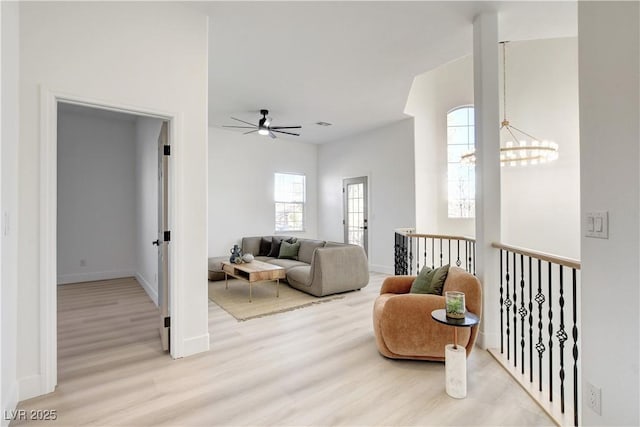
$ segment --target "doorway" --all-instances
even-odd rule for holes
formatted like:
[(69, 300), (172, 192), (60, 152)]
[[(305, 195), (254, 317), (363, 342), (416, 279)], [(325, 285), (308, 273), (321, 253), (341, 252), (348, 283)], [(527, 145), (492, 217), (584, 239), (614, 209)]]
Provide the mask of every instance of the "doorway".
[(343, 207), (344, 217), (343, 221), (344, 231), (344, 242), (347, 243), (362, 246), (366, 253), (368, 253), (368, 180), (366, 176), (361, 177), (343, 179)]
[[(56, 121), (54, 152), (56, 156), (53, 200), (55, 209), (52, 259), (55, 273), (53, 285), (83, 282), (100, 292), (106, 292), (106, 288), (98, 289), (102, 283), (131, 293), (130, 282), (151, 308), (131, 317), (136, 322), (141, 319), (148, 331), (149, 313), (155, 313), (149, 336), (155, 335), (156, 347), (171, 351), (170, 317), (171, 281), (169, 276), (171, 260), (170, 201), (170, 122), (164, 117), (141, 115), (131, 111), (105, 109), (98, 106), (59, 101), (54, 109)], [(48, 355), (53, 373), (57, 372), (58, 354)], [(51, 336), (55, 344), (58, 340), (58, 329), (62, 325), (55, 323)], [(58, 292), (54, 289), (52, 296), (55, 316)], [(98, 299), (93, 302), (97, 307), (105, 302)], [(119, 316), (109, 323), (114, 324), (123, 316)], [(53, 387), (58, 382), (54, 376)], [(121, 278), (129, 278), (126, 284)]]

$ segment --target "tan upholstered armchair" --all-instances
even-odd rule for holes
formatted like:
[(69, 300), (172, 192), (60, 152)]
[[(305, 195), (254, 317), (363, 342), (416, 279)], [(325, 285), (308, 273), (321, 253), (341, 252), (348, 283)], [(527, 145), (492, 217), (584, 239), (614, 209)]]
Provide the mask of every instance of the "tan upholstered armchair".
[[(453, 343), (453, 327), (438, 323), (431, 318), (431, 311), (445, 308), (444, 296), (425, 294), (409, 294), (415, 276), (395, 276), (386, 278), (383, 284), (380, 293), (374, 304), (373, 316), (374, 330), (379, 351), (384, 356), (396, 359), (414, 359), (438, 361), (444, 361), (445, 345)], [(444, 284), (443, 294), (447, 291), (464, 291), (467, 310), (481, 317), (482, 306), (481, 286), (479, 280), (473, 275), (458, 267), (451, 267)], [(477, 336), (478, 326), (470, 328), (458, 328), (458, 344), (466, 348), (467, 356), (471, 352)]]

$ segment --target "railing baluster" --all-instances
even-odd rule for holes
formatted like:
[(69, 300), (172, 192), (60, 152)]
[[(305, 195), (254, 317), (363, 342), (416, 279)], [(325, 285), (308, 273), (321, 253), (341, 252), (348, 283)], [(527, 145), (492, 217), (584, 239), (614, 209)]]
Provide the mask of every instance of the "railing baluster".
[(509, 283), (510, 279), (509, 268), (509, 251), (506, 251), (505, 255), (506, 267), (506, 274), (505, 278), (506, 282), (506, 298), (505, 302), (506, 310), (506, 340), (507, 356), (507, 360), (510, 360), (510, 307), (512, 303), (509, 292)]
[(448, 260), (447, 264), (451, 265), (451, 241), (452, 240), (448, 239)]
[(542, 335), (543, 327), (543, 313), (542, 315), (543, 304), (545, 301), (545, 297), (542, 293), (542, 261), (538, 258), (538, 286), (537, 293), (535, 299), (538, 304), (538, 341), (536, 345), (536, 349), (538, 353), (539, 363), (539, 391), (542, 392), (543, 364), (543, 355), (545, 348), (543, 341)]
[(432, 269), (436, 268), (435, 267), (435, 240), (432, 236), (431, 240), (432, 242)]
[(521, 301), (520, 306), (519, 313), (521, 320), (521, 337), (520, 341), (521, 351), (521, 372), (524, 376), (525, 362), (525, 318), (527, 313), (525, 307), (525, 303), (524, 292), (525, 288), (524, 273), (524, 257), (521, 253), (520, 258), (520, 277)]
[(426, 236), (423, 240), (424, 246), (424, 267), (428, 266), (427, 265), (427, 239)]
[(409, 240), (409, 275), (412, 275), (413, 273), (413, 243), (411, 237)]
[(460, 240), (457, 240), (457, 253), (456, 266), (460, 267), (461, 266), (460, 253)]
[(503, 251), (504, 250), (500, 249), (500, 286), (499, 290), (500, 296), (499, 303), (500, 301), (500, 351), (502, 355), (504, 352), (504, 323), (503, 316), (504, 310), (503, 306), (504, 302), (503, 293)]
[(416, 274), (419, 274), (420, 272), (420, 259), (419, 261), (420, 255), (420, 239), (418, 238), (416, 238), (416, 245), (417, 243), (416, 252), (416, 259), (417, 263), (416, 268)]
[(548, 289), (549, 301), (548, 318), (549, 322), (548, 327), (549, 338), (548, 342), (549, 348), (549, 401), (552, 402), (553, 400), (553, 325), (552, 321), (553, 317), (552, 305), (552, 263), (548, 261)]
[(564, 384), (565, 375), (564, 362), (564, 344), (568, 337), (565, 330), (564, 319), (564, 308), (565, 302), (564, 298), (563, 275), (563, 266), (559, 266), (559, 295), (560, 317), (560, 324), (556, 336), (558, 338), (559, 344), (560, 372), (559, 370), (560, 386), (561, 412), (565, 413)]
[(577, 343), (578, 337), (577, 314), (577, 276), (576, 269), (572, 268), (572, 285), (573, 323), (573, 363), (573, 392), (574, 425), (578, 427), (578, 398), (579, 400), (578, 391), (578, 348)]
[(516, 254), (514, 251), (513, 256), (513, 273), (514, 271), (513, 280), (513, 332), (513, 343), (514, 363), (514, 367), (517, 367), (517, 309), (516, 311), (517, 303), (517, 288), (516, 284), (517, 270)]
[(530, 383), (533, 383), (533, 303), (532, 286), (533, 288), (532, 279), (532, 257), (528, 257), (529, 263), (529, 302), (528, 306), (529, 314), (528, 320), (529, 322), (529, 363)]
[(443, 264), (443, 239), (441, 238), (439, 239), (440, 253), (440, 265), (442, 268)]

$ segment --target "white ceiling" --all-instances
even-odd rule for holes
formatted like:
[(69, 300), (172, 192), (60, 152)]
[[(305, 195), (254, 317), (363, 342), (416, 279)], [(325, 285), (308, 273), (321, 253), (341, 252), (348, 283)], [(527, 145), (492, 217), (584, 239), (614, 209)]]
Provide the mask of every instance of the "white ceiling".
[[(275, 126), (302, 124), (301, 136), (288, 139), (314, 143), (327, 142), (406, 118), (403, 112), (410, 87), (415, 76), (472, 52), (472, 20), (477, 13), (490, 10), (499, 11), (501, 41), (575, 36), (577, 32), (577, 7), (575, 1), (553, 2), (464, 2), (460, 1), (438, 2), (358, 2), (272, 2), (200, 2), (190, 4), (210, 16), (209, 75), (209, 125), (216, 127), (235, 124), (230, 116), (257, 123), (260, 108), (269, 108)], [(332, 123), (330, 127), (316, 126), (317, 120)]]

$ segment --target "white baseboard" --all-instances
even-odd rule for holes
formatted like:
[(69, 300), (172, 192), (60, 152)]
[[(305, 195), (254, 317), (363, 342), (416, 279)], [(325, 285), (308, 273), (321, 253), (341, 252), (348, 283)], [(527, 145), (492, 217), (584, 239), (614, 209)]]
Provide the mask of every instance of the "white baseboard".
[(73, 283), (84, 282), (113, 279), (125, 277), (135, 277), (135, 271), (129, 270), (115, 270), (113, 271), (83, 273), (76, 273), (64, 275), (59, 275), (57, 278), (57, 284), (60, 285)]
[(136, 273), (135, 276), (136, 279), (140, 284), (155, 304), (157, 307), (158, 305), (158, 294), (157, 290), (152, 287), (149, 283), (140, 273)]
[(372, 272), (374, 272), (393, 275), (394, 273), (394, 267), (392, 266), (387, 266), (370, 264), (368, 269)]
[(185, 339), (183, 342), (183, 353), (180, 357), (187, 357), (199, 353), (209, 351), (209, 341), (210, 337), (208, 333), (200, 336)]
[(43, 379), (41, 375), (27, 376), (29, 377), (20, 378), (18, 381), (18, 401), (21, 401), (45, 394), (43, 390)]
[(14, 380), (9, 388), (8, 395), (3, 395), (2, 408), (1, 408), (3, 416), (0, 420), (0, 426), (4, 427), (8, 426), (11, 419), (6, 415), (10, 414), (16, 409), (18, 401), (18, 382)]

